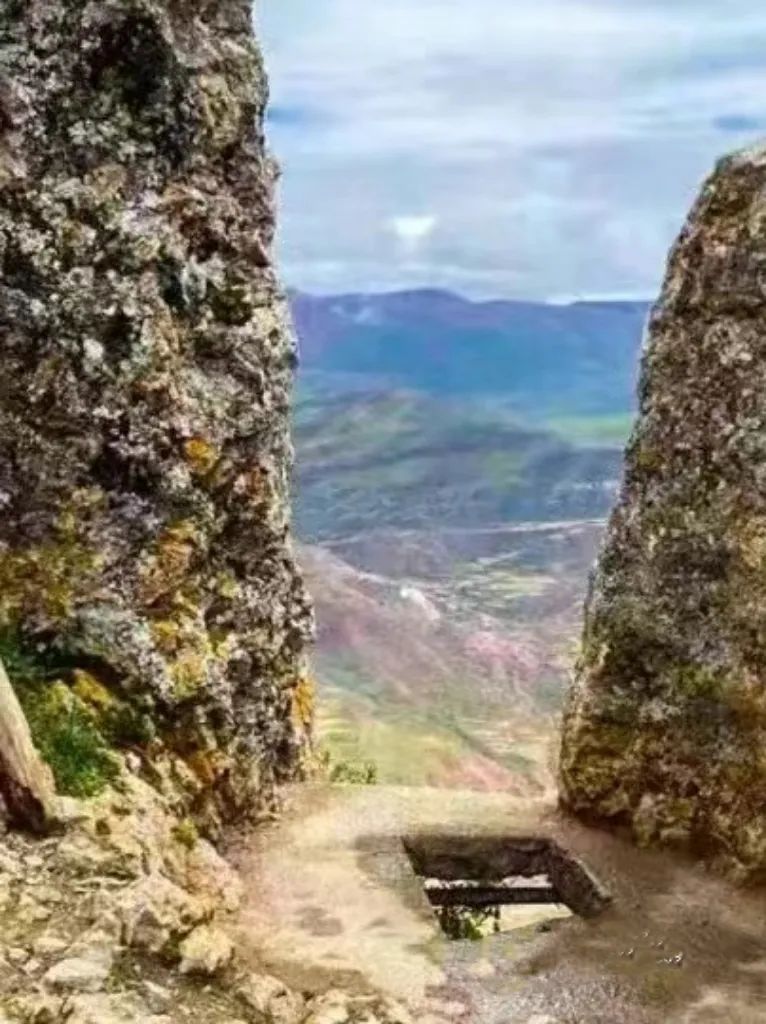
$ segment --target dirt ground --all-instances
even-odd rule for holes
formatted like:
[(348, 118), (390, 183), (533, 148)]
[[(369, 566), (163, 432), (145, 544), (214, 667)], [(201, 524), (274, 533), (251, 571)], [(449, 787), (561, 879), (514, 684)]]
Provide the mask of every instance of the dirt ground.
[[(668, 854), (640, 851), (618, 838), (568, 821), (549, 804), (517, 800), (502, 794), (376, 787), (308, 787), (295, 791), (286, 817), (255, 836), (242, 837), (231, 852), (243, 876), (246, 897), (234, 931), (240, 955), (270, 968), (298, 988), (345, 987), (361, 991), (380, 990), (405, 1003), (419, 1024), (724, 1024), (755, 1024), (766, 1019), (766, 893), (736, 889), (693, 864)], [(401, 837), (422, 830), (457, 835), (547, 836), (581, 859), (613, 895), (612, 907), (592, 921), (577, 917), (555, 922), (547, 932), (534, 927), (474, 941), (451, 942), (443, 936), (402, 846)]]

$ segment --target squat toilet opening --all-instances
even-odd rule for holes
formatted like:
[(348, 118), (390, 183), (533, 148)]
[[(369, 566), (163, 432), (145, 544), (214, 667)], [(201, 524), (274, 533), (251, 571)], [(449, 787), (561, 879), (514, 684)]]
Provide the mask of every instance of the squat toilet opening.
[(422, 879), (425, 893), (445, 934), (451, 939), (478, 939), (494, 933), (510, 931), (535, 925), (543, 931), (555, 920), (576, 915), (588, 918), (600, 914), (612, 902), (609, 893), (581, 861), (552, 840), (526, 837), (477, 837), (454, 835), (418, 835), (403, 838), (403, 845), (417, 875)]

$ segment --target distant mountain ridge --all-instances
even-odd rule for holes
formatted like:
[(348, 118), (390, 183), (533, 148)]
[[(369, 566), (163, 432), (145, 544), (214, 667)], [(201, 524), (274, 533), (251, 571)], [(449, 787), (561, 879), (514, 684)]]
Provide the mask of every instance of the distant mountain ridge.
[(354, 377), (371, 377), (390, 387), (414, 389), (438, 396), (499, 396), (521, 415), (536, 417), (623, 413), (633, 408), (640, 343), (650, 304), (632, 301), (576, 302), (566, 305), (510, 301), (473, 302), (449, 291), (422, 290), (377, 294), (352, 294), (326, 297), (295, 293), (291, 296), (293, 315), (300, 342), (302, 364), (306, 370), (331, 374), (339, 387), (352, 385)]

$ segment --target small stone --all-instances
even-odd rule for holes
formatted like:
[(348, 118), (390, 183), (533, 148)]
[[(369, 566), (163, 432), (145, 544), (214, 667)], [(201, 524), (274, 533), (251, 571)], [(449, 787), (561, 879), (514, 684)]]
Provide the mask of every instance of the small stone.
[(7, 850), (0, 850), (0, 873), (7, 874), (11, 876), (15, 876), (23, 872), (23, 867), (20, 861)]
[(63, 937), (54, 933), (43, 933), (34, 944), (34, 953), (38, 956), (54, 956), (63, 952), (68, 948), (69, 942)]
[(95, 950), (92, 956), (74, 957), (63, 960), (51, 967), (44, 976), (45, 983), (54, 990), (90, 993), (96, 993), (103, 989), (112, 967), (113, 955), (110, 951), (103, 949)]
[(127, 890), (121, 898), (120, 915), (123, 925), (123, 939), (129, 946), (157, 954), (164, 950), (173, 938), (186, 935), (209, 914), (205, 904), (160, 874), (152, 874)]
[(305, 1002), (302, 996), (294, 992), (278, 979), (268, 975), (251, 974), (237, 989), (237, 995), (249, 1008), (262, 1015), (267, 1016), (277, 1024), (295, 1024), (303, 1019), (305, 1011)]
[[(387, 997), (382, 999), (379, 1005), (379, 1011), (385, 1024), (414, 1024), (413, 1019), (407, 1010), (399, 1003), (395, 1000)], [(485, 961), (490, 968), (492, 965)], [(492, 971), (494, 974), (494, 967)]]
[(161, 1014), (170, 1009), (173, 1001), (173, 996), (169, 989), (152, 981), (146, 980), (141, 985), (142, 994), (150, 1010), (155, 1013)]
[(99, 923), (83, 933), (68, 949), (68, 957), (76, 957), (99, 957), (106, 958), (113, 957), (115, 948), (119, 943), (119, 922), (106, 916)]
[(132, 995), (124, 993), (108, 994), (100, 993), (74, 997), (67, 1011), (66, 1024), (140, 1024), (169, 1024), (168, 1018), (147, 1014), (145, 1006)]
[(344, 993), (336, 990), (332, 990), (312, 1002), (308, 1016), (304, 1019), (304, 1024), (348, 1024), (351, 1017), (350, 997)]
[(28, 891), (23, 893), (17, 905), (16, 910), (18, 916), (28, 922), (38, 922), (47, 921), (52, 915), (52, 908), (45, 906), (39, 902), (36, 896), (34, 896)]
[[(61, 997), (48, 994), (37, 994), (21, 999), (18, 1004), (18, 1010), (27, 1024), (57, 1024), (65, 1017), (65, 1001)], [(0, 1024), (6, 1024), (6, 1019), (0, 1013)]]
[(194, 929), (180, 945), (181, 964), (180, 968), (181, 974), (198, 974), (211, 976), (226, 968), (233, 958), (233, 944), (227, 934), (215, 926), (203, 925)]
[(470, 967), (468, 969), (468, 973), (474, 977), (479, 978), (487, 978), (493, 976), (496, 972), (496, 967), (488, 960), (484, 959), (478, 961)]
[(348, 1024), (352, 1021), (362, 1024), (413, 1024), (411, 1016), (408, 1011), (393, 999), (366, 997), (355, 997), (340, 990), (331, 990), (313, 1001), (309, 1008), (309, 1014), (303, 1020), (303, 1024)]
[(86, 804), (72, 797), (64, 796), (58, 798), (56, 813), (57, 822), (60, 826), (67, 827), (82, 823), (87, 820), (89, 816), (89, 812)]
[(39, 884), (35, 889), (35, 897), (38, 902), (42, 904), (59, 905), (64, 901), (64, 897), (62, 893), (51, 885)]

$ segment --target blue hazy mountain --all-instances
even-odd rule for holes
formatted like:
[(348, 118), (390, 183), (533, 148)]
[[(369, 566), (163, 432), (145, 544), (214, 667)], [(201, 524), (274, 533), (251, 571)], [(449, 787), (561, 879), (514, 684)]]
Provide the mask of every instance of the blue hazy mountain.
[(293, 294), (293, 313), (300, 340), (303, 368), (314, 374), (315, 384), (328, 374), (330, 389), (348, 390), (361, 380), (447, 397), (485, 397), (536, 420), (556, 417), (625, 415), (632, 409), (642, 330), (649, 306), (641, 302), (578, 302), (560, 305), (507, 301), (473, 302), (447, 291), (422, 290), (383, 294), (356, 294), (326, 297)]

